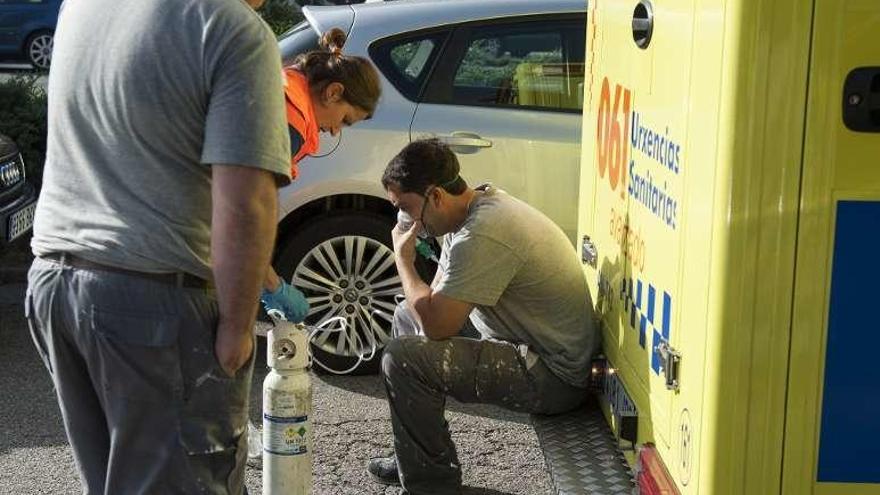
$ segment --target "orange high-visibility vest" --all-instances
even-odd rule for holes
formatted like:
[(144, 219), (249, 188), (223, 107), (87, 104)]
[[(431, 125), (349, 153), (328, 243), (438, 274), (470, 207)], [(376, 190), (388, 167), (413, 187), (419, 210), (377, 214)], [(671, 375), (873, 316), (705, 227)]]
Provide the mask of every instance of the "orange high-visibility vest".
[(291, 156), (291, 179), (296, 179), (298, 173), (297, 164), (301, 159), (318, 151), (319, 147), (318, 125), (316, 120), (307, 78), (298, 70), (291, 68), (284, 68), (284, 88), (286, 104), (286, 112), (289, 127), (296, 131), (303, 139), (302, 147)]

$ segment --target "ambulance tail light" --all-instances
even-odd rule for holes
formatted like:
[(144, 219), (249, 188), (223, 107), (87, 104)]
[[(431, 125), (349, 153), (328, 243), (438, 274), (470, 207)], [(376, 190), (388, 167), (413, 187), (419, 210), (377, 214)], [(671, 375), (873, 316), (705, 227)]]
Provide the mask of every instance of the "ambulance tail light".
[(640, 449), (638, 461), (637, 472), (639, 491), (639, 495), (681, 495), (653, 445), (647, 444)]

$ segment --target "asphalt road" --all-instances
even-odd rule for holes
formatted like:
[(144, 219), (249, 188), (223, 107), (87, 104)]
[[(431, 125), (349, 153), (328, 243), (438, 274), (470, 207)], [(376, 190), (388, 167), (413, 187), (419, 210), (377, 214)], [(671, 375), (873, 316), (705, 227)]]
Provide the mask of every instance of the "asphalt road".
[[(49, 377), (35, 351), (26, 327), (21, 306), (24, 285), (0, 285), (0, 442), (0, 494), (75, 494), (81, 492)], [(314, 397), (314, 494), (390, 494), (398, 491), (372, 483), (364, 469), (366, 459), (388, 450), (391, 445), (391, 431), (383, 389), (377, 377), (342, 377), (313, 375)], [(449, 404), (448, 419), (464, 470), (465, 494), (550, 494), (550, 484), (536, 436), (527, 416), (491, 407), (457, 404)], [(266, 370), (258, 365), (252, 396), (252, 419), (260, 424), (260, 389)], [(251, 494), (261, 494), (261, 470), (248, 466), (247, 483)], [(262, 352), (257, 363), (265, 363), (265, 356)]]

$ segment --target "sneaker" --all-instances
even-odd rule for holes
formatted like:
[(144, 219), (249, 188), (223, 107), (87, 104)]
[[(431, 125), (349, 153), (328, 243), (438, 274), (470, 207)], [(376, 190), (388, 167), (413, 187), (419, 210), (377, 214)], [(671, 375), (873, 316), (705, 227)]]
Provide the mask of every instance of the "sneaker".
[(400, 485), (400, 479), (396, 459), (393, 455), (388, 457), (377, 457), (369, 460), (367, 467), (368, 472), (375, 482), (387, 485)]

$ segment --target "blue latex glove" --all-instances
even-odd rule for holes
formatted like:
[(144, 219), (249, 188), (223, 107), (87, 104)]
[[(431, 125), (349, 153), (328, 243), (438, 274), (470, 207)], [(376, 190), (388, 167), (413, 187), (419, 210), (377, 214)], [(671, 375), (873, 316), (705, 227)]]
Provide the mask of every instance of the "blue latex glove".
[(296, 323), (302, 322), (308, 314), (310, 306), (303, 293), (282, 279), (278, 287), (274, 292), (264, 289), (261, 294), (260, 299), (264, 306), (267, 312), (273, 309), (281, 311), (287, 319), (289, 321)]

